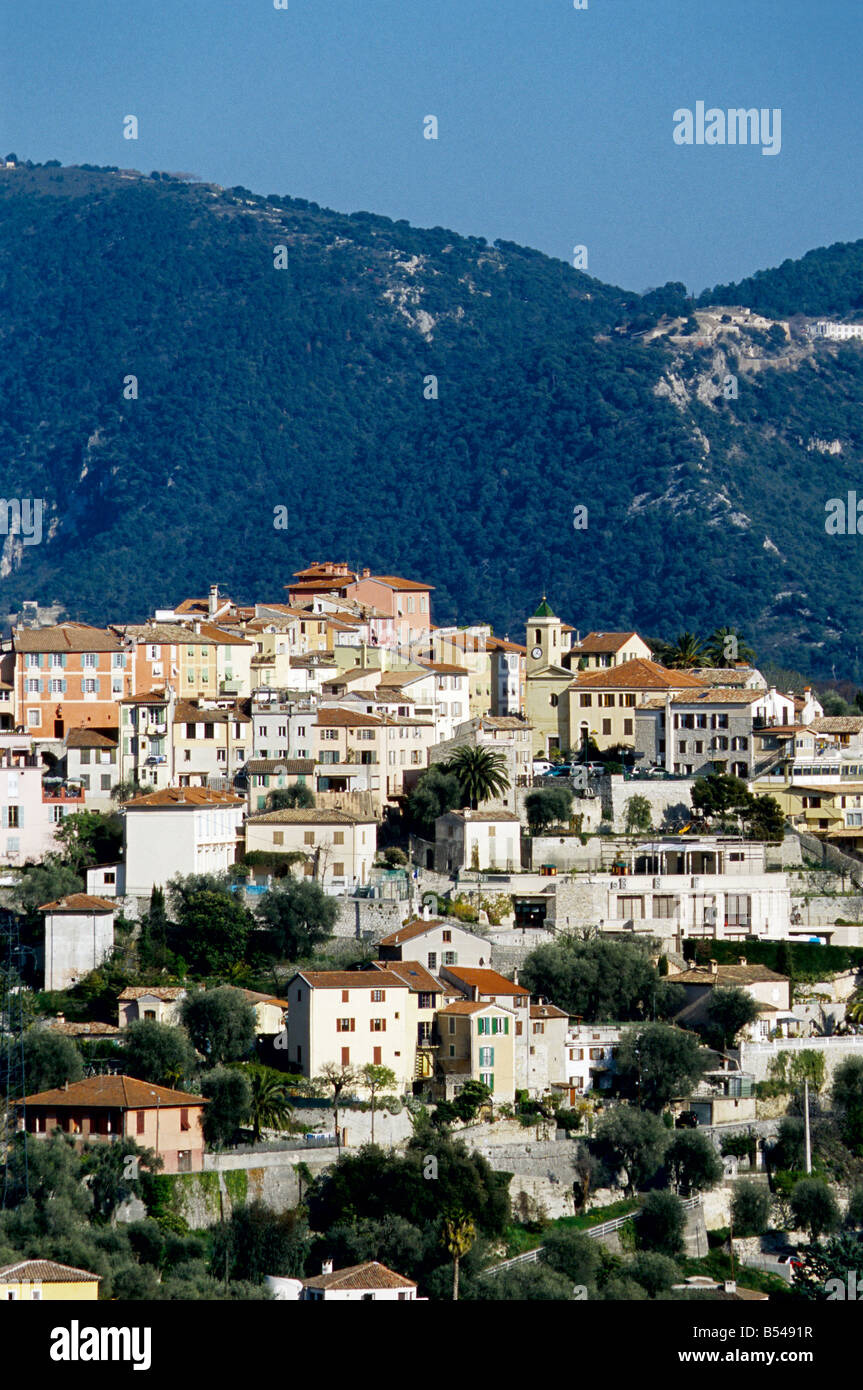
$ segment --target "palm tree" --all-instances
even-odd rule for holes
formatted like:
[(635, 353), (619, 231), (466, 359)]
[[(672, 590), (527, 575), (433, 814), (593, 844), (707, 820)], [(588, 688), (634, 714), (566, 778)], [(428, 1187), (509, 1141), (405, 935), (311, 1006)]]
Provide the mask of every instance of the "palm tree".
[(253, 1067), (246, 1070), (251, 1083), (252, 1097), (250, 1112), (253, 1125), (253, 1139), (257, 1143), (263, 1128), (285, 1128), (293, 1113), (293, 1108), (290, 1103), (286, 1084), (279, 1072), (267, 1067)]
[(744, 641), (735, 629), (727, 627), (719, 627), (712, 632), (705, 646), (704, 655), (709, 665), (717, 667), (726, 667), (740, 662), (751, 663), (755, 658), (755, 653)]
[(678, 635), (674, 642), (665, 647), (662, 652), (662, 661), (665, 666), (674, 669), (683, 669), (705, 665), (705, 657), (702, 641), (693, 632), (685, 631)]
[(469, 1251), (476, 1237), (476, 1227), (474, 1221), (460, 1209), (454, 1208), (444, 1214), (441, 1230), (441, 1241), (454, 1260), (453, 1301), (458, 1300), (460, 1258)]
[(457, 750), (445, 765), (445, 771), (453, 773), (458, 780), (464, 798), (469, 801), (471, 809), (477, 809), (479, 803), (501, 795), (509, 789), (511, 784), (506, 772), (506, 761), (503, 754), (478, 747), (462, 747)]

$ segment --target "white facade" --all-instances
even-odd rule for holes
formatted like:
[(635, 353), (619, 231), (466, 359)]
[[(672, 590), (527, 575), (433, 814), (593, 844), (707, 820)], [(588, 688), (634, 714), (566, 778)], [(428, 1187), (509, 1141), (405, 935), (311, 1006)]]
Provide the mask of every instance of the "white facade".
[(63, 990), (73, 985), (86, 974), (96, 969), (110, 953), (114, 944), (114, 910), (112, 904), (89, 898), (83, 894), (75, 894), (64, 900), (69, 906), (52, 905), (45, 913), (45, 958), (44, 987), (46, 991)]
[(449, 873), (459, 869), (499, 869), (519, 872), (521, 865), (521, 829), (519, 819), (514, 813), (474, 811), (467, 809), (449, 812), (435, 820), (435, 867), (438, 872)]
[(671, 839), (640, 844), (629, 851), (627, 872), (619, 874), (584, 874), (556, 885), (556, 925), (558, 930), (586, 925), (599, 926), (604, 932), (651, 934), (680, 950), (685, 936), (741, 941), (751, 936), (772, 941), (788, 937), (790, 928), (790, 890), (786, 874), (766, 872), (765, 847), (761, 843), (704, 836)]
[(55, 830), (66, 814), (84, 809), (83, 800), (45, 800), (42, 780), (44, 769), (36, 759), (22, 753), (3, 752), (0, 756), (0, 863), (7, 865), (22, 865), (29, 861), (41, 861), (46, 854), (56, 850)]
[(226, 793), (211, 792), (196, 788), (170, 788), (127, 803), (123, 808), (124, 834), (125, 894), (149, 898), (153, 887), (165, 885), (173, 876), (200, 873), (222, 874), (235, 862), (239, 835), (242, 829), (244, 800)]
[(621, 1039), (621, 1030), (617, 1025), (588, 1024), (572, 1026), (568, 1029), (565, 1042), (565, 1081), (570, 1090), (577, 1095), (583, 1095), (594, 1089), (610, 1089), (614, 1067), (614, 1051)]
[(809, 332), (812, 337), (821, 338), (838, 341), (846, 341), (852, 339), (863, 339), (863, 324), (848, 324), (831, 321), (821, 320), (810, 326)]
[(288, 1059), (301, 1075), (315, 1077), (329, 1063), (358, 1069), (369, 1063), (390, 1067), (397, 1077), (396, 1089), (400, 1094), (410, 1089), (414, 1078), (416, 1049), (416, 1003), (407, 984), (385, 970), (358, 972), (297, 972), (286, 989), (288, 1007)]
[(311, 877), (327, 891), (344, 892), (368, 883), (377, 845), (377, 822), (370, 817), (362, 818), (347, 812), (298, 808), (267, 812), (249, 817), (246, 824), (246, 851), (302, 852), (307, 856), (305, 865), (299, 865), (295, 872)]

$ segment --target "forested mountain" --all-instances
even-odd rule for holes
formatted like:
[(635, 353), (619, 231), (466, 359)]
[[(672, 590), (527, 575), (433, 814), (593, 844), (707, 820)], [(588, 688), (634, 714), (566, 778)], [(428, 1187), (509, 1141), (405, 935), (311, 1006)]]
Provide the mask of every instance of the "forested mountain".
[(841, 243), (811, 251), (796, 261), (787, 259), (777, 268), (758, 272), (736, 284), (720, 286), (703, 293), (697, 301), (699, 305), (722, 304), (745, 305), (767, 316), (786, 319), (796, 314), (838, 318), (863, 313), (863, 239), (852, 243)]
[[(832, 346), (731, 325), (706, 338), (701, 313), (675, 284), (639, 298), (522, 246), (415, 228), (367, 213), (345, 216), (300, 200), (188, 182), (181, 177), (46, 166), (0, 170), (0, 487), (3, 497), (45, 497), (45, 539), (32, 547), (8, 536), (0, 566), (0, 608), (14, 611), (22, 599), (62, 600), (71, 616), (93, 621), (136, 619), (217, 581), (238, 600), (279, 599), (294, 570), (315, 559), (331, 558), (422, 578), (435, 585), (433, 616), (438, 623), (485, 620), (518, 637), (543, 590), (562, 617), (582, 628), (637, 628), (651, 636), (737, 625), (760, 655), (806, 670), (861, 678), (863, 539), (825, 535), (825, 502), (863, 483), (860, 471), (863, 345)], [(851, 312), (859, 245), (822, 251), (704, 300), (739, 303), (787, 318), (792, 303), (808, 314)], [(288, 506), (288, 529), (274, 528), (274, 507)], [(588, 507), (587, 530), (572, 527), (577, 505)], [(722, 394), (729, 372), (739, 379), (737, 399)]]

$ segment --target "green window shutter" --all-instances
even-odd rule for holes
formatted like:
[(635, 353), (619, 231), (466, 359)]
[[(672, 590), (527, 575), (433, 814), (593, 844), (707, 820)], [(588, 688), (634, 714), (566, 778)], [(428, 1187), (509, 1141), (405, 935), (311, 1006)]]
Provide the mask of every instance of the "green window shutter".
[(506, 1018), (503, 1020), (504, 1024), (504, 1032), (507, 1036), (509, 1033), (509, 1018)]

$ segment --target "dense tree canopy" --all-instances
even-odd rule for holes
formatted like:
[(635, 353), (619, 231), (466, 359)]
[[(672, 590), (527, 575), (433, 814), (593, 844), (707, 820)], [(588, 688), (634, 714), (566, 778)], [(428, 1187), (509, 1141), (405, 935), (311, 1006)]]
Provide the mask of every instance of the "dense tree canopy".
[(659, 1111), (672, 1099), (686, 1095), (701, 1077), (709, 1061), (709, 1056), (693, 1035), (671, 1026), (655, 1023), (627, 1030), (618, 1049), (616, 1081), (621, 1091), (649, 1109)]
[(571, 1015), (580, 1015), (587, 1021), (624, 1021), (642, 1017), (650, 1004), (659, 978), (651, 959), (648, 947), (642, 942), (620, 942), (602, 937), (584, 941), (572, 936), (555, 943), (538, 947), (526, 957), (519, 978), (533, 995), (544, 995)]

